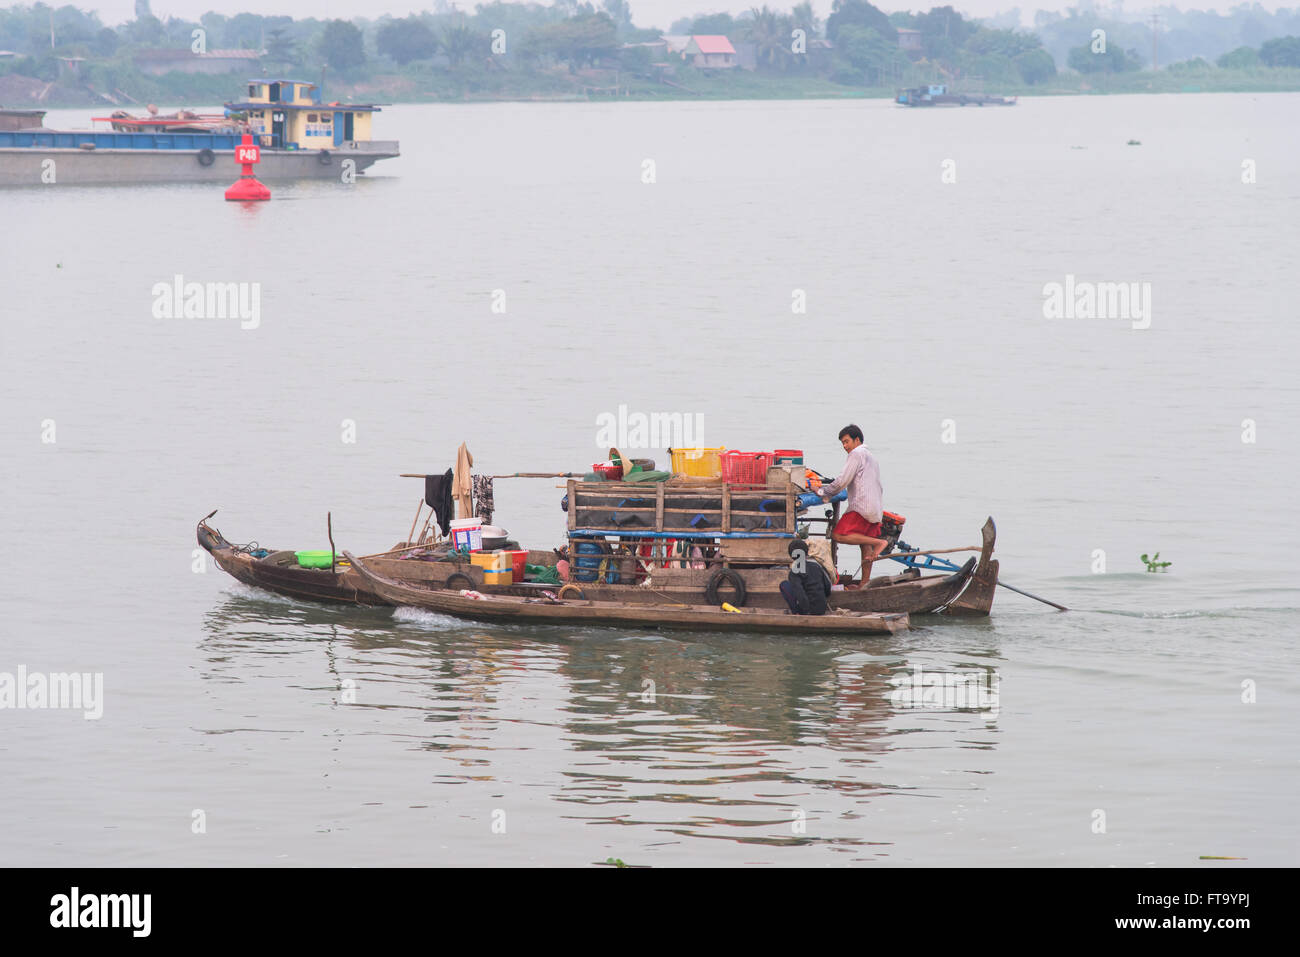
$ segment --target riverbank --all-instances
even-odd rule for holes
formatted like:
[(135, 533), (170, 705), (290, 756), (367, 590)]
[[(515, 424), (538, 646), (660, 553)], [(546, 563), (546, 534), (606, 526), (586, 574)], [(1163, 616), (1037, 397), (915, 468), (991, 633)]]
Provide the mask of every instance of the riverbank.
[[(750, 100), (893, 98), (897, 87), (922, 82), (909, 80), (873, 87), (844, 85), (819, 76), (759, 73), (745, 70), (703, 71), (683, 68), (673, 80), (659, 80), (608, 70), (519, 74), (491, 70), (386, 74), (346, 81), (337, 79), (327, 82), (328, 96), (348, 101), (394, 103), (459, 102)], [(243, 77), (175, 74), (96, 83), (93, 76), (80, 86), (67, 81), (49, 82), (12, 74), (0, 78), (0, 104), (13, 108), (86, 107), (131, 109), (149, 102), (176, 104), (213, 103), (237, 99)], [(983, 83), (979, 91), (1008, 96), (1038, 96), (1099, 94), (1248, 92), (1300, 92), (1300, 68), (1221, 69), (1216, 67), (1178, 64), (1164, 70), (1101, 75), (1059, 74), (1041, 85)]]

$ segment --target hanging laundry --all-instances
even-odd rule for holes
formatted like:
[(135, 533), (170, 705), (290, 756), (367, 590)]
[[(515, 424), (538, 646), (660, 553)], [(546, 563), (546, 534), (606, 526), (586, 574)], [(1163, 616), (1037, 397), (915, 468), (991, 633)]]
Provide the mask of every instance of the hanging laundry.
[(456, 501), (457, 511), (457, 518), (463, 519), (471, 517), (473, 513), (472, 502), (472, 489), (470, 468), (473, 464), (473, 459), (467, 448), (466, 444), (462, 443), (458, 448), (452, 494)]
[(472, 480), (472, 486), (475, 505), (474, 512), (475, 517), (480, 518), (484, 524), (491, 524), (494, 510), (494, 481), (492, 476), (486, 475), (473, 475)]
[(453, 474), (450, 468), (442, 475), (425, 475), (425, 502), (434, 510), (442, 535), (446, 536), (449, 532), (453, 511), (452, 494)]

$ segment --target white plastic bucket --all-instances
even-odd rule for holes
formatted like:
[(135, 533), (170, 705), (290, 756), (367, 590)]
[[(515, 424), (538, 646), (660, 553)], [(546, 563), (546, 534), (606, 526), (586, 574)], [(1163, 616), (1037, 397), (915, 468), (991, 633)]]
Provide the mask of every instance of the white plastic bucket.
[(480, 518), (452, 520), (449, 524), (454, 548), (458, 550), (463, 550), (467, 548), (471, 551), (482, 550), (482, 524)]

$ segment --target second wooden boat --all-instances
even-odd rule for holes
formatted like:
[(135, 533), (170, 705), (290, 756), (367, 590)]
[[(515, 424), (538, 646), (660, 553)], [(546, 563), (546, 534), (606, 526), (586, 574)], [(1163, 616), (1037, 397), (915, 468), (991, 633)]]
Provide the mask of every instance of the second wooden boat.
[(208, 552), (219, 567), (240, 582), (292, 598), (326, 603), (362, 606), (381, 606), (390, 604), (367, 588), (363, 579), (343, 563), (333, 568), (306, 568), (299, 565), (294, 551), (266, 549), (248, 545), (236, 545), (227, 541), (219, 530), (207, 524), (215, 511), (198, 523), (196, 534), (198, 544)]
[(366, 565), (365, 561), (345, 551), (344, 556), (369, 589), (394, 605), (414, 607), (475, 621), (665, 628), (712, 632), (778, 633), (812, 635), (861, 635), (892, 634), (910, 627), (907, 614), (830, 613), (822, 616), (799, 616), (770, 610), (742, 609), (734, 613), (713, 606), (664, 604), (652, 605), (590, 600), (555, 600), (496, 595), (473, 597), (477, 593), (425, 587), (384, 577)]

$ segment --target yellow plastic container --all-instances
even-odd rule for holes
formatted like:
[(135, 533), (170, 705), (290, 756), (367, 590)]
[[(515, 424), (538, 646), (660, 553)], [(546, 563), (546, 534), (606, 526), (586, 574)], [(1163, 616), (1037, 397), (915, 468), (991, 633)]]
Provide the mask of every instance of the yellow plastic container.
[(513, 567), (509, 552), (501, 550), (499, 551), (481, 551), (471, 553), (470, 558), (472, 564), (481, 568), (486, 572), (491, 571), (512, 571)]
[(720, 454), (725, 451), (725, 446), (716, 448), (671, 449), (671, 468), (674, 473), (699, 477), (719, 478), (721, 474)]
[(484, 575), (486, 585), (509, 585), (513, 584), (513, 570), (511, 566), (501, 570), (485, 570)]

